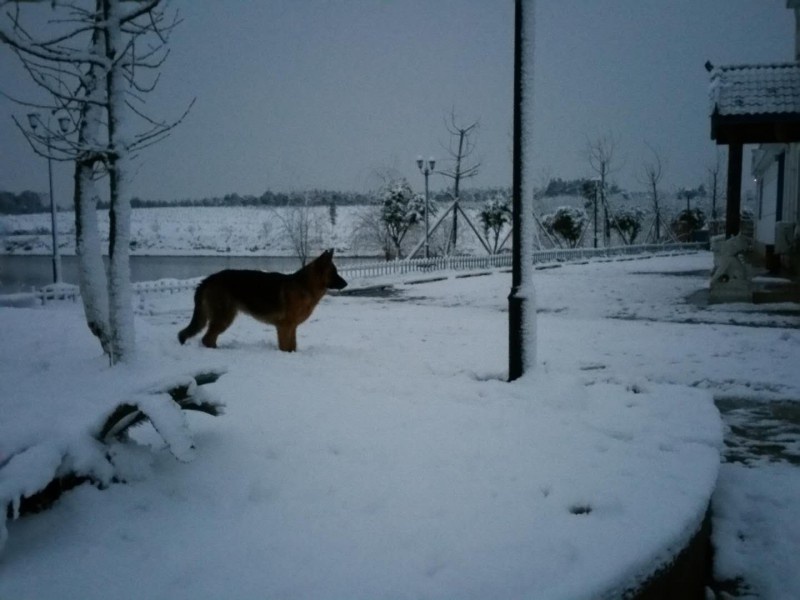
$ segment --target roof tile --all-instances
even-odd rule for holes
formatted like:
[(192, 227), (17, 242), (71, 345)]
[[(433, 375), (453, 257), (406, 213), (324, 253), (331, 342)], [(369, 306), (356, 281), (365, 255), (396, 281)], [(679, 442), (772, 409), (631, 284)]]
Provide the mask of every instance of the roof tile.
[(710, 90), (711, 113), (717, 112), (721, 115), (737, 115), (783, 113), (800, 113), (800, 63), (779, 63), (781, 64), (737, 65), (716, 67), (712, 72)]

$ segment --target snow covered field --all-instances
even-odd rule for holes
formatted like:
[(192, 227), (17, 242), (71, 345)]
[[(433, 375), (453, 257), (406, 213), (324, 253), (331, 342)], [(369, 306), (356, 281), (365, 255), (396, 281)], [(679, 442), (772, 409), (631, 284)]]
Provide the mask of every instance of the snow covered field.
[[(135, 242), (131, 249), (137, 255), (240, 255), (297, 256), (286, 236), (283, 221), (293, 221), (300, 209), (288, 207), (259, 207), (229, 206), (225, 207), (183, 207), (137, 208), (132, 211), (131, 238)], [(375, 211), (375, 205), (347, 205), (337, 207), (333, 219), (328, 206), (311, 206), (306, 212), (310, 235), (316, 248), (336, 247), (339, 256), (383, 256), (382, 248), (368, 226), (370, 213)], [(0, 254), (47, 255), (51, 254), (50, 213), (20, 215), (0, 215)], [(58, 214), (59, 245), (63, 254), (74, 254), (75, 227), (74, 212), (62, 209)], [(627, 210), (641, 210), (643, 214), (642, 229), (636, 243), (644, 243), (654, 223), (646, 200), (636, 196), (630, 199), (616, 197), (614, 204)], [(552, 213), (561, 206), (583, 207), (586, 199), (576, 196), (559, 196), (539, 199), (536, 208), (540, 217)], [(484, 253), (483, 247), (463, 222), (459, 234), (459, 244), (464, 252)], [(662, 218), (668, 224), (685, 206), (685, 199), (669, 197), (662, 200)], [(449, 216), (431, 240), (432, 249), (441, 246), (449, 233), (450, 221)], [(481, 205), (476, 203), (462, 203), (462, 207), (470, 216), (478, 230), (483, 229), (477, 216)], [(101, 239), (108, 241), (108, 212), (100, 209), (97, 213)], [(409, 251), (421, 235), (418, 228), (410, 231), (404, 244), (404, 250)], [(693, 204), (711, 214), (708, 199), (697, 199)], [(614, 233), (611, 245), (624, 243)], [(591, 245), (589, 231), (584, 236), (584, 245)], [(446, 207), (440, 203), (437, 214), (442, 214)]]
[(181, 348), (174, 336), (190, 317), (191, 293), (145, 297), (137, 307), (137, 336), (142, 360), (128, 368), (109, 369), (74, 303), (40, 309), (0, 308), (0, 400), (0, 458), (35, 443), (64, 444), (93, 424), (101, 410), (159, 379), (209, 365), (226, 367), (228, 373), (208, 388), (228, 405), (224, 416), (188, 415), (197, 450), (193, 463), (176, 462), (153, 429), (144, 426), (134, 435), (140, 445), (153, 444), (154, 452), (126, 450), (119, 466), (130, 483), (100, 491), (86, 485), (64, 496), (50, 511), (8, 523), (9, 538), (0, 559), (0, 598), (541, 598), (594, 598), (631, 583), (660, 557), (681, 546), (696, 529), (719, 472), (714, 525), (720, 578), (743, 578), (760, 598), (800, 598), (800, 575), (793, 564), (800, 552), (799, 469), (785, 464), (718, 464), (722, 434), (711, 394), (761, 401), (800, 399), (800, 310), (788, 304), (772, 315), (745, 305), (702, 307), (684, 300), (706, 284), (711, 255), (701, 254), (579, 265), (536, 271), (539, 341), (537, 369), (515, 384), (505, 383), (508, 273), (398, 286), (389, 297), (339, 296), (326, 298), (298, 335), (298, 354), (279, 354), (273, 332), (245, 317), (237, 321), (212, 352), (192, 342)]
[[(192, 208), (177, 207), (173, 208), (137, 209), (132, 210), (131, 239), (135, 241), (132, 251), (139, 254), (180, 255), (229, 253), (233, 250), (238, 254), (295, 255), (291, 245), (283, 236), (279, 216), (285, 216), (287, 209), (280, 208), (220, 207)], [(50, 254), (51, 246), (49, 213), (26, 215), (2, 215), (6, 232), (4, 243), (5, 252), (17, 254)], [(356, 211), (364, 207), (341, 207), (343, 223), (337, 228), (332, 227), (327, 217), (327, 207), (311, 207), (312, 220), (318, 224), (318, 233), (326, 242), (335, 241), (336, 234), (349, 239)], [(74, 254), (75, 228), (73, 211), (61, 211), (58, 216), (58, 229), (61, 234), (60, 245), (63, 253)], [(106, 245), (108, 238), (108, 211), (98, 211), (98, 221), (101, 237)]]
[[(296, 252), (286, 235), (283, 222), (300, 218), (297, 208), (235, 207), (206, 207), (138, 208), (132, 211), (131, 234), (133, 254), (143, 255), (215, 255), (222, 254), (270, 256), (297, 256)], [(304, 218), (308, 224), (311, 243), (314, 248), (336, 247), (338, 255), (361, 256), (383, 256), (381, 245), (369, 226), (364, 224), (376, 210), (375, 206), (356, 205), (338, 207), (333, 221), (328, 206), (313, 206), (308, 208)], [(50, 216), (48, 212), (24, 215), (0, 215), (0, 253), (46, 255), (52, 252)], [(75, 232), (74, 212), (70, 211), (58, 212), (59, 246), (63, 254), (74, 254)], [(463, 251), (484, 251), (465, 225), (459, 236)], [(101, 239), (107, 247), (108, 233), (108, 211), (97, 211)], [(409, 251), (421, 233), (416, 229), (409, 232), (403, 249)], [(432, 247), (439, 243), (445, 231), (445, 226), (432, 237)], [(465, 207), (477, 226), (476, 207)]]

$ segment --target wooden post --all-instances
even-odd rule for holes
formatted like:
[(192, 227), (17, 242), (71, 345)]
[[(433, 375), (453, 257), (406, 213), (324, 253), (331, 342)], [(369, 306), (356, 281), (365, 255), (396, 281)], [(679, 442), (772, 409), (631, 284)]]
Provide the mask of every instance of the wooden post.
[(727, 202), (726, 225), (725, 236), (729, 238), (739, 234), (740, 230), (741, 194), (742, 161), (743, 155), (743, 145), (740, 143), (733, 143), (729, 144), (728, 159)]

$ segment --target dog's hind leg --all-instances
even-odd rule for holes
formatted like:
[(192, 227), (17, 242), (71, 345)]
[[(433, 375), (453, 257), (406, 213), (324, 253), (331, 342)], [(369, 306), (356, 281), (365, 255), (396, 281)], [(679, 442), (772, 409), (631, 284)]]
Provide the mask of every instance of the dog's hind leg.
[(178, 334), (179, 343), (184, 344), (186, 340), (194, 336), (204, 329), (208, 319), (201, 299), (198, 295), (195, 300), (195, 306), (191, 320), (187, 327), (181, 330)]
[(208, 329), (202, 339), (202, 343), (207, 347), (212, 348), (216, 348), (217, 337), (225, 331), (233, 322), (236, 316), (237, 310), (235, 306), (225, 306), (224, 308), (216, 306), (210, 319)]

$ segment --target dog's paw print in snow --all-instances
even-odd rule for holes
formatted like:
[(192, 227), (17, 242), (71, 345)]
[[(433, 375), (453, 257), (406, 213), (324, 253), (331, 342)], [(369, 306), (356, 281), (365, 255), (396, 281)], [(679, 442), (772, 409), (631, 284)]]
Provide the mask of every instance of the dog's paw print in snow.
[(448, 565), (443, 561), (438, 558), (432, 558), (427, 561), (427, 566), (425, 570), (425, 575), (429, 578), (433, 578)]
[(327, 445), (327, 449), (329, 453), (330, 454), (334, 456), (340, 456), (342, 453), (342, 448), (337, 444), (331, 443)]
[(569, 506), (569, 512), (574, 515), (587, 515), (591, 514), (593, 509), (590, 504), (586, 503), (577, 503)]

